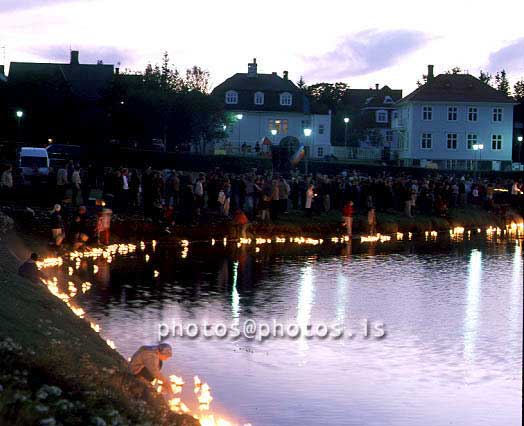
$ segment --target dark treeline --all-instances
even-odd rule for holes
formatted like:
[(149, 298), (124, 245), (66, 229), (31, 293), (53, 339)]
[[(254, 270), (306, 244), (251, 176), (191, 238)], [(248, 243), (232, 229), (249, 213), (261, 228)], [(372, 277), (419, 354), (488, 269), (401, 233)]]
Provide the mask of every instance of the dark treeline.
[[(75, 92), (67, 80), (51, 73), (47, 76), (36, 75), (31, 78), (0, 84), (0, 140), (7, 142), (20, 142), (28, 145), (45, 146), (50, 138), (54, 143), (87, 144), (91, 147), (99, 147), (111, 142), (123, 146), (148, 149), (154, 140), (165, 142), (168, 151), (186, 150), (190, 144), (204, 145), (210, 141), (223, 136), (223, 125), (228, 121), (220, 103), (209, 94), (209, 73), (196, 66), (181, 74), (176, 68), (171, 66), (167, 52), (163, 56), (161, 65), (148, 65), (142, 73), (117, 73), (98, 93), (96, 99), (88, 98)], [(23, 117), (16, 117), (17, 110), (23, 111)]]

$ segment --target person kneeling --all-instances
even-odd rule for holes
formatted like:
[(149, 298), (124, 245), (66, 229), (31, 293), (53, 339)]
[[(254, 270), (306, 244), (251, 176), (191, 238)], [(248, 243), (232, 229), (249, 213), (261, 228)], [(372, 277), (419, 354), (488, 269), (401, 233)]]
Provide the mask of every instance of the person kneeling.
[(132, 357), (129, 366), (131, 373), (141, 381), (146, 384), (151, 384), (154, 379), (160, 380), (163, 384), (162, 389), (166, 392), (169, 397), (173, 396), (169, 378), (164, 375), (161, 371), (162, 366), (164, 361), (168, 360), (172, 355), (172, 349), (170, 345), (165, 343), (160, 343), (162, 344), (150, 346), (141, 346)]

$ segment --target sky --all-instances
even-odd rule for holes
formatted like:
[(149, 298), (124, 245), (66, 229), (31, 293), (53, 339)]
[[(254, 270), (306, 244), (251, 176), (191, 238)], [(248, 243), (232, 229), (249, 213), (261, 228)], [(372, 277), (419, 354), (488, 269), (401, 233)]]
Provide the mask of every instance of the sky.
[(160, 63), (163, 51), (168, 51), (171, 61), (180, 70), (196, 65), (209, 70), (213, 86), (237, 72), (247, 72), (247, 64), (256, 56), (259, 72), (265, 73), (289, 71), (290, 78), (296, 82), (303, 75), (306, 83), (344, 81), (354, 88), (367, 88), (386, 84), (407, 94), (416, 88), (416, 82), (427, 69), (427, 64), (434, 64), (436, 74), (457, 66), (476, 76), (481, 68), (493, 73), (505, 67), (512, 84), (524, 76), (524, 0), (510, 0), (487, 4), (462, 0), (445, 0), (426, 2), (419, 0), (379, 0), (358, 2), (345, 0), (265, 0), (257, 2), (242, 0), (206, 0), (190, 1), (168, 0), (0, 0), (0, 63), (20, 61), (49, 62), (68, 62), (70, 49), (80, 50), (80, 63), (94, 63), (99, 59), (108, 64), (120, 64), (120, 69), (143, 70), (147, 63)]

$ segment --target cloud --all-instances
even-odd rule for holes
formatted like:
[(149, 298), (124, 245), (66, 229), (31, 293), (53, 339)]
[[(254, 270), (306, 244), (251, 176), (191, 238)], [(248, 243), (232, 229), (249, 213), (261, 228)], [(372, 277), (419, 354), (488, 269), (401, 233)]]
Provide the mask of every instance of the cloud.
[(331, 51), (316, 57), (308, 57), (304, 59), (310, 66), (306, 76), (310, 79), (325, 79), (330, 80), (367, 74), (387, 68), (396, 63), (399, 59), (424, 46), (432, 38), (424, 32), (409, 30), (397, 30), (381, 31), (370, 29), (345, 38)]
[(514, 41), (495, 52), (490, 53), (487, 67), (490, 72), (495, 72), (504, 69), (508, 72), (524, 71), (524, 37)]
[(42, 7), (59, 3), (71, 3), (79, 0), (0, 0), (0, 12), (9, 12), (19, 10), (24, 10)]
[[(71, 49), (79, 51), (79, 59), (80, 63), (90, 64), (97, 63), (98, 60), (102, 60), (106, 64), (112, 64), (116, 65), (120, 63), (124, 65), (132, 63), (137, 57), (137, 53), (130, 49), (124, 49), (112, 46), (83, 46), (73, 45)], [(40, 57), (43, 61), (60, 62), (70, 62), (70, 47), (65, 45), (54, 45), (52, 46), (43, 46), (32, 48), (29, 52)]]

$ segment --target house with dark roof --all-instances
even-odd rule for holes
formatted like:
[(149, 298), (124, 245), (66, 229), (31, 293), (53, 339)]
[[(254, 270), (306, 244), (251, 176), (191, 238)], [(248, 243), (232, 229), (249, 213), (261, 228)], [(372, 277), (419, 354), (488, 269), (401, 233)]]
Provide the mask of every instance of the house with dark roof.
[(101, 63), (93, 64), (79, 64), (79, 51), (70, 51), (70, 63), (43, 63), (21, 62), (10, 62), (8, 81), (11, 83), (22, 83), (30, 81), (43, 81), (52, 82), (58, 84), (66, 84), (74, 95), (81, 99), (89, 101), (97, 101), (101, 96), (102, 91), (106, 88), (113, 79), (114, 73), (114, 66)]
[[(223, 104), (225, 109), (231, 113), (232, 122), (229, 126), (223, 149), (227, 152), (255, 152), (255, 147), (269, 142), (274, 145), (278, 145), (282, 142), (294, 146), (304, 145), (312, 158), (320, 158), (331, 154), (331, 116), (327, 114), (315, 114), (311, 112), (308, 97), (290, 80), (287, 70), (280, 77), (275, 71), (269, 74), (259, 73), (256, 58), (248, 66), (248, 73), (236, 73), (213, 89), (212, 95), (217, 97)], [(303, 131), (310, 128), (311, 132)]]
[(381, 88), (377, 83), (374, 89), (349, 89), (348, 102), (359, 111), (358, 112), (355, 119), (362, 128), (364, 134), (359, 142), (360, 147), (365, 148), (377, 148), (389, 150), (397, 148), (391, 128), (392, 116), (393, 112), (396, 108), (396, 102), (402, 98), (402, 90), (391, 89), (387, 84)]
[(428, 68), (427, 82), (398, 102), (392, 118), (392, 128), (399, 144), (399, 158), (402, 165), (429, 167), (442, 169), (481, 170), (504, 170), (511, 167), (513, 136), (513, 112), (515, 101), (511, 98), (469, 74), (442, 74), (434, 76), (432, 64)]

